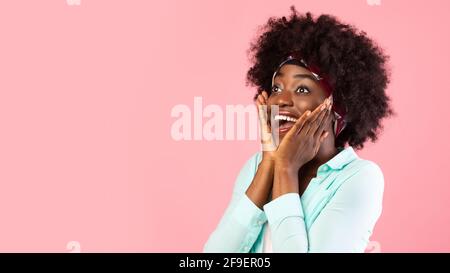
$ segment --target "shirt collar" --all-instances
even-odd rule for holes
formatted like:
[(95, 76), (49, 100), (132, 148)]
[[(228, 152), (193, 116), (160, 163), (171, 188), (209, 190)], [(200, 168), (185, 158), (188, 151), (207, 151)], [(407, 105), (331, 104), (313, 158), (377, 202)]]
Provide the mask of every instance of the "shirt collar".
[(346, 165), (358, 158), (358, 156), (355, 152), (353, 148), (350, 146), (344, 148), (341, 147), (337, 149), (340, 152), (331, 159), (324, 164), (319, 167), (320, 172), (321, 170), (325, 171), (329, 169), (329, 168), (334, 169), (336, 170), (341, 169)]

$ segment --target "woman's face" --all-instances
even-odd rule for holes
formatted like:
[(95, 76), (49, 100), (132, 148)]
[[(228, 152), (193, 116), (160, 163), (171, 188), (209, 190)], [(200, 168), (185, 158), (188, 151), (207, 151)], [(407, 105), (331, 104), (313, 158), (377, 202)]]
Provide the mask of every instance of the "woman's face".
[[(270, 113), (271, 106), (278, 106), (279, 112), (277, 116), (276, 113), (271, 113), (271, 120), (279, 120), (279, 130), (278, 130), (280, 141), (287, 132), (294, 124), (293, 119), (297, 120), (305, 111), (310, 110), (312, 111), (323, 102), (326, 97), (326, 93), (315, 79), (310, 71), (302, 67), (291, 64), (283, 65), (275, 77), (270, 96), (267, 102), (268, 108)], [(325, 128), (331, 127), (331, 124), (327, 124)]]

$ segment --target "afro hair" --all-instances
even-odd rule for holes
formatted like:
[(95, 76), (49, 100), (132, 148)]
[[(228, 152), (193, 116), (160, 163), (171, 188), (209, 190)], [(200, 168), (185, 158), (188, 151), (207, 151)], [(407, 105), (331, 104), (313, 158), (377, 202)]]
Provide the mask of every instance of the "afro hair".
[(389, 82), (390, 74), (386, 64), (389, 58), (375, 42), (368, 38), (364, 31), (358, 31), (354, 26), (340, 22), (333, 16), (324, 14), (315, 19), (310, 13), (300, 14), (292, 6), (290, 18), (282, 17), (272, 17), (259, 29), (257, 38), (252, 42), (248, 52), (251, 66), (247, 73), (247, 84), (256, 87), (258, 92), (255, 97), (263, 91), (270, 93), (272, 76), (280, 63), (290, 53), (295, 51), (301, 53), (307, 63), (313, 63), (320, 68), (322, 74), (326, 74), (333, 88), (333, 98), (335, 103), (346, 109), (347, 126), (338, 136), (335, 141), (335, 147), (343, 147), (346, 143), (357, 149), (363, 148), (365, 142), (369, 139), (375, 142), (382, 127), (381, 120), (394, 114), (389, 104), (390, 100), (385, 91)]

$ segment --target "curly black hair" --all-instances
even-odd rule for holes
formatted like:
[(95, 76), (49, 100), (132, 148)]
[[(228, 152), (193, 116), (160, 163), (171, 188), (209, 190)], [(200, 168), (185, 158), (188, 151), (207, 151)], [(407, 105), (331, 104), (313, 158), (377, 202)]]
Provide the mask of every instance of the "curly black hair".
[(381, 119), (395, 114), (390, 106), (390, 100), (385, 91), (390, 79), (390, 72), (386, 65), (389, 58), (375, 42), (367, 37), (366, 32), (357, 30), (353, 25), (340, 22), (332, 15), (322, 15), (315, 19), (310, 13), (299, 14), (292, 5), (290, 18), (283, 17), (275, 17), (269, 18), (268, 22), (259, 29), (257, 38), (252, 42), (248, 54), (252, 65), (247, 74), (247, 85), (256, 86), (258, 92), (255, 97), (263, 91), (271, 93), (272, 75), (280, 63), (291, 52), (300, 52), (306, 63), (313, 63), (320, 68), (321, 72), (327, 75), (331, 84), (334, 88), (333, 95), (334, 103), (346, 109), (347, 125), (334, 142), (336, 147), (342, 147), (347, 143), (357, 149), (362, 149), (368, 139), (375, 142), (382, 128)]

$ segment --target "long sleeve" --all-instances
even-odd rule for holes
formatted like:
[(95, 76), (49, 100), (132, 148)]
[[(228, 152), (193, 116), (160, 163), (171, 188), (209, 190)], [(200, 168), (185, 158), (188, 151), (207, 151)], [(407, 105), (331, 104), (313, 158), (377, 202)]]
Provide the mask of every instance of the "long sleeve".
[(285, 194), (266, 204), (264, 208), (272, 235), (273, 252), (364, 252), (375, 224), (381, 214), (384, 185), (384, 177), (377, 164), (371, 163), (365, 165), (353, 175), (345, 180), (337, 190), (312, 224), (309, 230), (307, 230), (301, 199), (298, 193), (291, 193)]
[(237, 178), (235, 183), (231, 200), (225, 212), (216, 228), (209, 237), (204, 247), (203, 252), (224, 252), (228, 253), (235, 252), (249, 252), (257, 238), (264, 224), (267, 220), (264, 212), (259, 208), (249, 199), (245, 193), (255, 174), (258, 163), (259, 154), (256, 154), (248, 160), (241, 170)]

